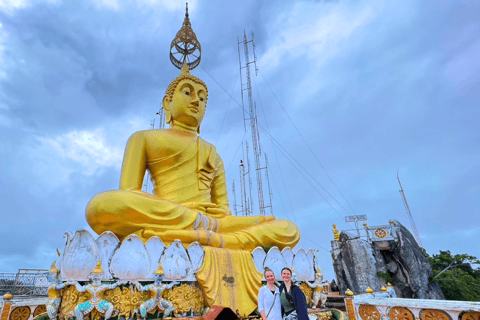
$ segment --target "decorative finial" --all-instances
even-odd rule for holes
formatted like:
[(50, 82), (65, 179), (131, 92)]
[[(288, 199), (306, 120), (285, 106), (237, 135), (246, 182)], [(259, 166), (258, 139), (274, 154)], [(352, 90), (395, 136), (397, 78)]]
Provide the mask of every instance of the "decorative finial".
[(389, 281), (387, 284), (388, 287), (392, 287), (392, 285)]
[(3, 295), (4, 300), (11, 300), (13, 298), (12, 294), (8, 293), (7, 293)]
[(353, 296), (354, 294), (351, 290), (347, 288), (346, 293), (345, 291), (345, 295), (349, 296)]
[(163, 267), (162, 266), (160, 261), (157, 269), (154, 273), (156, 276), (156, 274), (163, 275), (164, 273)]
[(370, 294), (374, 292), (372, 288), (368, 287), (366, 290), (366, 292)]
[(201, 60), (201, 46), (191, 26), (189, 18), (188, 7), (188, 3), (186, 3), (186, 11), (184, 20), (181, 29), (177, 33), (171, 44), (170, 49), (170, 59), (173, 65), (179, 69), (181, 69), (185, 61), (187, 64), (189, 69), (192, 70), (198, 66)]
[(181, 74), (189, 74), (190, 72), (189, 73), (189, 68), (186, 60), (184, 60), (183, 65), (182, 63)]
[(383, 292), (387, 291), (387, 289), (384, 285), (381, 289)]
[(99, 260), (97, 264), (95, 269), (94, 269), (92, 273), (97, 274), (99, 274), (104, 273), (103, 269), (101, 267), (101, 260)]
[(56, 267), (56, 259), (51, 265), (49, 272), (50, 273), (55, 273), (55, 274), (59, 273), (60, 269), (59, 271)]
[(58, 248), (56, 248), (57, 254), (60, 258), (61, 254)]

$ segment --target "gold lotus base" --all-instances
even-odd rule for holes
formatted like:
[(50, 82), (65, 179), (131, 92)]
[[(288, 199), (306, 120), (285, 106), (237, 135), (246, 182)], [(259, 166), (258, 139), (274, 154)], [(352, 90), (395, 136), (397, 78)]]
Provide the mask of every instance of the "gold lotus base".
[[(205, 307), (204, 299), (200, 290), (196, 284), (184, 283), (164, 291), (163, 298), (171, 302), (175, 308), (174, 313), (175, 317), (188, 312), (192, 312), (197, 315), (201, 315)], [(121, 288), (118, 287), (113, 290), (107, 291), (102, 298), (110, 302), (114, 305), (114, 309), (119, 311), (114, 315), (118, 317), (124, 316), (127, 320), (135, 316), (135, 310), (139, 310), (140, 305), (151, 298), (149, 292), (138, 292), (135, 286), (126, 285)], [(63, 291), (62, 302), (59, 309), (59, 319), (62, 320), (74, 317), (73, 311), (78, 304), (85, 302), (91, 299), (91, 294), (78, 292), (75, 286), (69, 286)], [(101, 320), (104, 316), (95, 309), (92, 312), (85, 316), (84, 320)], [(158, 312), (163, 313), (163, 311), (156, 308), (148, 312), (151, 314)]]

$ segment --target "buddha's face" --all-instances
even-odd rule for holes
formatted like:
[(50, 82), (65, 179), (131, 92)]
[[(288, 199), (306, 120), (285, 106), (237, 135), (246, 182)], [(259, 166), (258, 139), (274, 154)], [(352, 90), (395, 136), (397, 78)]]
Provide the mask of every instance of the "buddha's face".
[(164, 100), (164, 105), (165, 111), (169, 113), (172, 120), (191, 127), (198, 128), (202, 121), (205, 113), (206, 103), (206, 88), (202, 85), (194, 82), (188, 79), (184, 79), (178, 83), (173, 95), (171, 102)]

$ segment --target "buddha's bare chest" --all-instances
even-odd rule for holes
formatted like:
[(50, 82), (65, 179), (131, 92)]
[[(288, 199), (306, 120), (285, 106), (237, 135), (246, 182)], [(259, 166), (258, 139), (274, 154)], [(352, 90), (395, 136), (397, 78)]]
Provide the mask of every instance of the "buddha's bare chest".
[(145, 142), (147, 159), (148, 160), (165, 159), (177, 156), (187, 149), (191, 151), (196, 151), (197, 147), (197, 137), (187, 137), (171, 135), (162, 134), (157, 136), (152, 137), (148, 137)]

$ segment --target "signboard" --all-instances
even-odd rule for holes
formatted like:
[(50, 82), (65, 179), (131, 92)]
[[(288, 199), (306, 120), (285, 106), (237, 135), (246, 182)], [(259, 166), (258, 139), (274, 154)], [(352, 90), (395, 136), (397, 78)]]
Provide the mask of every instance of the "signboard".
[(366, 215), (353, 215), (351, 216), (346, 216), (345, 218), (345, 222), (351, 222), (362, 221), (366, 221), (367, 219)]

